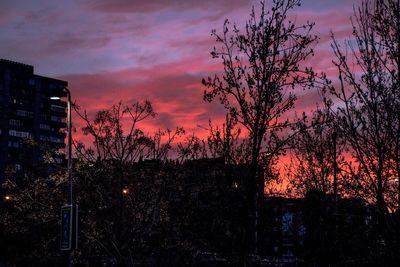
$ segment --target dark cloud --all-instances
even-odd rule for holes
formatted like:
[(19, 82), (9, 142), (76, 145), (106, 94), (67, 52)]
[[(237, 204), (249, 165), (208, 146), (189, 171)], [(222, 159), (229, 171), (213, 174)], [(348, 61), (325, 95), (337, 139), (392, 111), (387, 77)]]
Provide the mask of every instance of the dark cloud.
[(168, 113), (158, 113), (154, 120), (154, 122), (155, 126), (161, 129), (174, 129), (174, 127), (180, 126), (174, 124), (176, 123), (172, 114)]
[(177, 10), (194, 9), (208, 9), (217, 10), (221, 9), (226, 10), (232, 10), (249, 4), (249, 0), (221, 0), (217, 1), (213, 0), (205, 0), (201, 1), (195, 0), (169, 0), (171, 1), (159, 0), (146, 1), (138, 0), (90, 0), (85, 3), (95, 10), (100, 12), (113, 13), (146, 13), (157, 12), (164, 9), (173, 9)]
[(47, 51), (51, 53), (56, 53), (63, 52), (63, 53), (71, 51), (76, 51), (79, 49), (91, 48), (90, 49), (105, 47), (110, 41), (112, 37), (104, 36), (96, 36), (90, 37), (71, 34), (67, 34), (62, 36), (58, 36), (49, 42)]

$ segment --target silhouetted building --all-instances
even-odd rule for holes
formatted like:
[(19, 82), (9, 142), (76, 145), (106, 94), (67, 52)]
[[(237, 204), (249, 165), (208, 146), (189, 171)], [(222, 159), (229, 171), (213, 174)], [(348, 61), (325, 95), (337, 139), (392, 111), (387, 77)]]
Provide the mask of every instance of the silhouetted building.
[(264, 241), (262, 253), (270, 256), (270, 262), (278, 263), (284, 266), (296, 266), (305, 262), (314, 266), (357, 266), (361, 266), (367, 256), (373, 238), (370, 234), (371, 227), (371, 213), (368, 205), (358, 198), (342, 198), (316, 191), (311, 191), (303, 198), (267, 197), (265, 201), (263, 232)]
[(171, 207), (170, 218), (180, 218), (173, 224), (177, 226), (184, 216), (185, 223), (182, 232), (191, 234), (189, 238), (192, 242), (199, 242), (200, 259), (207, 262), (199, 266), (209, 266), (221, 258), (233, 263), (239, 263), (242, 256), (253, 266), (363, 266), (369, 254), (369, 249), (374, 237), (370, 235), (374, 216), (371, 212), (369, 206), (359, 198), (349, 198), (313, 191), (309, 192), (305, 198), (265, 197), (260, 213), (258, 255), (253, 255), (250, 249), (252, 235), (250, 211), (252, 206), (252, 198), (248, 196), (248, 187), (246, 182), (250, 181), (250, 168), (246, 166), (231, 166), (224, 163), (223, 159), (202, 159), (187, 162), (179, 166), (176, 177), (181, 176), (180, 191), (182, 195)]
[(306, 238), (306, 226), (304, 222), (304, 198), (266, 197), (264, 204), (264, 211), (262, 214), (264, 223), (262, 227), (262, 254), (270, 256), (270, 261), (273, 262), (275, 261), (280, 263), (284, 262), (288, 262), (298, 261), (297, 257), (302, 255)]
[[(18, 172), (24, 168), (24, 162), (32, 167), (39, 162), (43, 161), (43, 152), (49, 148), (55, 150), (65, 147), (64, 140), (67, 135), (59, 130), (66, 127), (66, 102), (59, 100), (51, 100), (50, 96), (65, 96), (63, 89), (68, 85), (66, 81), (45, 77), (34, 74), (34, 67), (20, 63), (14, 62), (8, 60), (0, 59), (0, 182), (3, 181), (6, 170), (11, 169)], [(61, 164), (65, 157), (62, 155), (53, 155), (53, 160)]]

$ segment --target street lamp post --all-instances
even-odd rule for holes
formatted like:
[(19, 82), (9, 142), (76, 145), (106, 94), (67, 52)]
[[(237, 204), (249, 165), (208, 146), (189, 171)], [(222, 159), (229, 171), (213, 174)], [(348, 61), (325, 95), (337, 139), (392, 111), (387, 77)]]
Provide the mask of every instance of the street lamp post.
[(67, 197), (68, 205), (72, 205), (72, 154), (72, 143), (71, 128), (72, 124), (71, 119), (72, 119), (71, 114), (71, 94), (68, 88), (63, 89), (66, 91), (68, 100), (67, 105), (67, 122), (68, 142), (68, 149), (67, 147), (68, 155), (68, 193)]
[[(71, 94), (68, 88), (66, 87), (65, 86), (64, 90), (67, 94), (67, 132), (68, 136), (67, 149), (67, 160), (68, 182), (67, 203), (67, 204), (72, 206), (72, 144), (71, 127), (72, 123), (71, 122)], [(60, 100), (60, 96), (53, 96), (49, 99), (56, 100)]]
[[(67, 200), (67, 206), (68, 210), (64, 213), (62, 207), (62, 233), (61, 250), (68, 250), (67, 261), (67, 266), (71, 266), (72, 263), (71, 258), (71, 252), (73, 248), (73, 228), (77, 229), (77, 221), (74, 222), (74, 217), (77, 218), (77, 210), (73, 207), (72, 172), (72, 139), (71, 128), (72, 124), (71, 109), (71, 94), (68, 88), (64, 87), (64, 91), (67, 95), (67, 132), (68, 136), (67, 143), (67, 167), (68, 177)], [(54, 100), (60, 100), (60, 96), (52, 96), (51, 99)], [(76, 245), (77, 239), (75, 236), (75, 247)], [(64, 247), (64, 241), (67, 241)]]

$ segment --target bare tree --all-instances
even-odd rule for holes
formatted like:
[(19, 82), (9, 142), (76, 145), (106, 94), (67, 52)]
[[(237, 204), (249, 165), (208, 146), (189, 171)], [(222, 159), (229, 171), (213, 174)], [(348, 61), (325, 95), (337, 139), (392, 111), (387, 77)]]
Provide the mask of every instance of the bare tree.
[(165, 161), (168, 159), (169, 153), (173, 148), (172, 146), (174, 142), (178, 138), (184, 135), (185, 131), (182, 127), (177, 127), (174, 131), (170, 129), (162, 130), (160, 129), (156, 132), (154, 134), (151, 138), (150, 147), (150, 153), (148, 157), (151, 159)]
[(314, 112), (311, 122), (303, 120), (299, 120), (298, 133), (291, 141), (293, 145), (291, 162), (287, 169), (289, 180), (296, 194), (304, 195), (311, 190), (316, 190), (326, 194), (330, 193), (337, 195), (339, 190), (338, 185), (339, 166), (343, 164), (344, 158), (342, 154), (343, 146), (341, 141), (340, 134), (336, 127), (337, 123), (328, 106), (322, 108), (318, 106)]
[[(212, 30), (212, 35), (219, 46), (211, 52), (212, 58), (221, 58), (223, 66), (223, 73), (203, 80), (203, 84), (210, 89), (204, 93), (204, 99), (211, 102), (217, 97), (233, 119), (249, 132), (250, 158), (254, 180), (253, 196), (256, 203), (258, 202), (259, 196), (263, 194), (264, 182), (263, 174), (258, 171), (259, 166), (270, 167), (269, 161), (281, 151), (282, 143), (278, 133), (288, 127), (291, 122), (283, 117), (287, 111), (293, 108), (296, 98), (295, 94), (288, 89), (298, 87), (306, 87), (314, 81), (314, 73), (311, 68), (304, 67), (300, 64), (313, 54), (313, 45), (318, 37), (311, 35), (313, 23), (297, 25), (288, 18), (289, 11), (300, 5), (300, 0), (273, 0), (269, 10), (262, 1), (259, 16), (257, 16), (254, 7), (243, 32), (235, 25), (231, 28), (228, 20), (224, 22), (222, 34), (218, 34), (216, 30)], [(254, 249), (257, 250), (258, 204), (255, 205), (254, 218)]]
[[(113, 254), (118, 260), (120, 265), (124, 265), (131, 254), (131, 245), (137, 238), (139, 233), (145, 233), (142, 226), (147, 225), (150, 229), (150, 221), (155, 211), (160, 207), (162, 192), (156, 190), (161, 190), (164, 181), (159, 177), (153, 177), (157, 182), (157, 186), (150, 182), (144, 183), (141, 177), (135, 177), (135, 164), (144, 159), (151, 159), (160, 162), (166, 160), (175, 140), (185, 132), (182, 128), (159, 130), (152, 136), (144, 132), (140, 125), (143, 121), (155, 116), (151, 103), (147, 101), (142, 103), (137, 102), (130, 106), (124, 106), (121, 102), (108, 109), (98, 111), (92, 120), (85, 111), (81, 112), (78, 108), (74, 109), (78, 115), (86, 124), (82, 129), (83, 134), (92, 138), (93, 142), (92, 146), (88, 146), (76, 140), (76, 152), (83, 165), (80, 172), (88, 181), (97, 180), (99, 176), (110, 181), (104, 183), (109, 185), (110, 191), (117, 189), (115, 193), (108, 194), (102, 187), (98, 194), (98, 201), (104, 206), (118, 211), (116, 223), (112, 223), (110, 227), (111, 231), (109, 240), (110, 246), (103, 245), (108, 254)], [(118, 205), (112, 206), (109, 199), (114, 197), (118, 198)], [(132, 192), (137, 188), (141, 188), (141, 192)], [(85, 168), (92, 171), (85, 173)], [(135, 223), (137, 227), (133, 227), (131, 223)], [(126, 219), (130, 217), (130, 223)], [(131, 229), (125, 226), (130, 225)], [(138, 184), (134, 185), (135, 180)], [(92, 174), (96, 176), (91, 178)]]
[[(391, 80), (390, 76), (386, 69), (386, 63), (382, 64), (387, 56), (384, 45), (379, 41), (379, 37), (373, 27), (372, 10), (370, 4), (367, 0), (359, 8), (355, 17), (353, 35), (356, 45), (348, 43), (351, 53), (347, 57), (334, 38), (333, 48), (337, 58), (334, 64), (338, 67), (340, 86), (330, 86), (330, 92), (336, 97), (335, 101), (339, 101), (343, 103), (337, 107), (337, 114), (341, 122), (341, 129), (346, 136), (351, 152), (356, 164), (349, 164), (349, 170), (353, 176), (360, 178), (353, 181), (354, 194), (361, 196), (365, 199), (375, 199), (381, 211), (386, 211), (390, 204), (386, 197), (392, 177), (391, 165), (391, 155), (393, 140), (391, 129), (394, 121), (394, 117), (391, 111), (393, 98)], [(361, 76), (352, 68), (354, 62), (359, 69)]]
[(184, 141), (178, 143), (176, 148), (177, 154), (177, 161), (182, 164), (183, 163), (188, 160), (195, 160), (208, 157), (208, 153), (206, 147), (205, 141), (201, 139), (193, 134), (188, 136), (187, 136)]
[(387, 0), (372, 1), (366, 0), (355, 10), (355, 14), (352, 19), (353, 29), (353, 40), (348, 41), (344, 50), (334, 37), (332, 46), (336, 57), (334, 63), (339, 73), (339, 85), (328, 85), (329, 90), (337, 107), (335, 110), (337, 118), (340, 122), (340, 129), (345, 138), (350, 156), (345, 169), (348, 173), (343, 181), (347, 193), (362, 198), (366, 201), (376, 204), (378, 211), (378, 229), (388, 246), (392, 245), (393, 236), (390, 232), (392, 227), (389, 212), (398, 209), (400, 187), (397, 188), (397, 200), (396, 196), (396, 185), (398, 186), (399, 162), (399, 97), (398, 69), (400, 56), (398, 48), (400, 14), (398, 1)]
[(93, 138), (93, 147), (88, 147), (80, 141), (76, 141), (76, 149), (78, 156), (83, 157), (86, 161), (91, 162), (110, 160), (116, 160), (121, 163), (135, 162), (141, 157), (148, 157), (150, 152), (146, 149), (150, 146), (150, 137), (145, 134), (138, 124), (147, 118), (155, 116), (151, 103), (147, 101), (143, 103), (136, 102), (131, 106), (124, 106), (121, 102), (108, 109), (101, 110), (97, 112), (94, 119), (91, 119), (85, 111), (81, 112), (77, 105), (75, 110), (79, 117), (86, 123), (82, 130), (83, 134)]
[[(383, 46), (385, 50), (383, 57), (380, 57), (381, 64), (386, 68), (386, 72), (390, 75), (390, 82), (386, 85), (391, 88), (392, 100), (392, 114), (400, 114), (400, 76), (399, 72), (400, 60), (400, 52), (399, 48), (400, 40), (400, 1), (396, 0), (379, 0), (368, 4), (370, 5), (374, 5), (370, 13), (373, 29), (379, 37), (379, 41)], [(400, 127), (400, 120), (399, 116), (394, 116), (392, 124), (392, 130), (394, 145), (394, 151), (393, 156), (396, 168), (397, 180), (397, 207), (400, 207)]]

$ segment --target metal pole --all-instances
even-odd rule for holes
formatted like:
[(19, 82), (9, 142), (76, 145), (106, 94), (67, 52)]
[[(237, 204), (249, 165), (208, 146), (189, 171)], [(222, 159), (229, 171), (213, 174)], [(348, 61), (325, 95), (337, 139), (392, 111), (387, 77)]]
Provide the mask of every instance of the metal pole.
[(67, 107), (67, 112), (68, 110), (67, 117), (67, 121), (68, 141), (68, 148), (67, 146), (68, 152), (68, 198), (67, 196), (68, 205), (72, 205), (72, 146), (71, 125), (71, 96), (70, 91), (66, 87), (65, 90), (67, 93), (68, 100)]
[[(68, 143), (67, 150), (68, 156), (67, 160), (68, 168), (68, 183), (67, 200), (67, 204), (72, 206), (73, 201), (72, 200), (72, 147), (71, 124), (71, 94), (68, 88), (65, 88), (65, 93), (66, 91), (68, 99), (67, 106), (67, 121)], [(71, 254), (72, 250), (68, 250), (67, 262), (67, 266), (70, 267), (72, 266), (72, 259)]]

